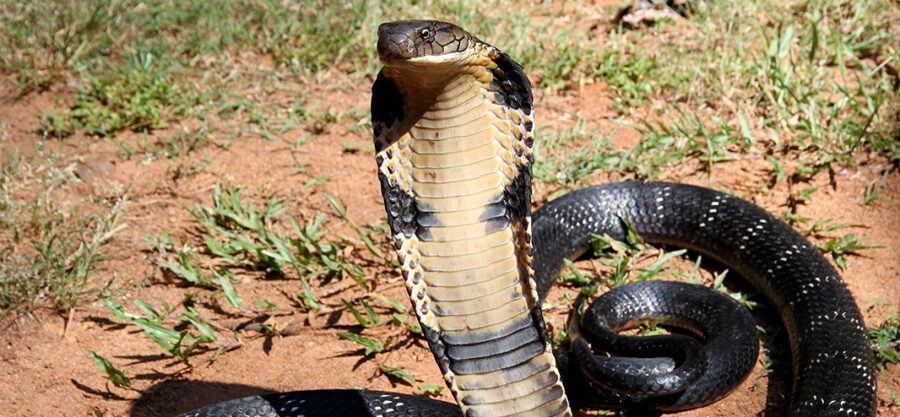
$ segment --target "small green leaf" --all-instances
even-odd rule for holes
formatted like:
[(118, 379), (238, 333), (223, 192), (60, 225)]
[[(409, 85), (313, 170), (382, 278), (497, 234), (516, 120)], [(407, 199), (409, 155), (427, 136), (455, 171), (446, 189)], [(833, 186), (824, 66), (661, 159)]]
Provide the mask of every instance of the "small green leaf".
[(642, 238), (639, 235), (631, 222), (629, 214), (625, 211), (625, 216), (623, 220), (625, 224), (626, 228), (626, 241), (630, 247), (635, 248), (639, 248), (642, 242)]
[(232, 247), (224, 245), (216, 239), (208, 235), (203, 235), (204, 242), (208, 250), (222, 261), (233, 265), (239, 263), (239, 261), (233, 257)]
[(167, 350), (171, 349), (173, 344), (183, 338), (183, 334), (178, 332), (173, 329), (167, 328), (160, 325), (145, 318), (139, 318), (132, 321), (137, 325), (145, 332), (145, 336), (157, 343)]
[(590, 278), (585, 276), (577, 269), (572, 261), (568, 259), (563, 259), (565, 265), (570, 272), (569, 274), (559, 274), (565, 278), (567, 282), (570, 282), (576, 285), (587, 285), (591, 282)]
[(380, 371), (387, 375), (407, 384), (411, 385), (415, 383), (415, 378), (411, 376), (408, 372), (400, 368), (396, 368), (379, 365)]
[(223, 290), (225, 298), (235, 309), (242, 309), (242, 299), (239, 297), (231, 283), (230, 277), (231, 273), (226, 270), (226, 274), (220, 274), (213, 268), (213, 273)]
[(315, 297), (306, 283), (305, 278), (301, 284), (303, 286), (304, 292), (298, 294), (298, 297), (302, 299), (311, 310), (317, 310), (321, 309), (321, 305), (317, 302)]
[(356, 232), (361, 239), (368, 250), (377, 257), (383, 259), (384, 257), (378, 249), (374, 245), (370, 239), (349, 217), (337, 201), (329, 195), (325, 194), (326, 199), (339, 214), (344, 221)]
[(140, 316), (129, 313), (125, 311), (122, 305), (118, 303), (107, 298), (103, 298), (102, 300), (114, 314), (110, 319), (116, 321), (128, 320), (132, 320), (140, 317)]
[(369, 322), (372, 326), (376, 326), (380, 324), (380, 321), (372, 307), (364, 300), (360, 300), (360, 303), (363, 307), (366, 313)]
[(800, 196), (803, 200), (808, 202), (812, 200), (811, 194), (815, 191), (823, 186), (824, 185), (815, 185), (817, 186), (813, 186), (807, 187), (798, 191), (797, 192), (798, 196)]
[(377, 293), (370, 293), (374, 296), (392, 308), (397, 312), (401, 314), (404, 314), (408, 312), (407, 307), (402, 303), (398, 301), (388, 297), (381, 295)]
[(637, 280), (646, 280), (651, 278), (658, 274), (666, 262), (673, 258), (678, 257), (687, 252), (687, 251), (683, 249), (665, 253), (660, 250), (660, 255), (656, 261), (644, 268), (641, 268), (641, 272), (638, 276)]
[(777, 183), (786, 176), (786, 172), (778, 160), (771, 156), (767, 156), (766, 159), (772, 166), (775, 173), (774, 183)]
[(93, 351), (89, 349), (88, 353), (97, 366), (106, 374), (105, 378), (109, 380), (119, 387), (130, 387), (130, 379), (121, 371), (113, 366), (111, 362), (105, 358), (97, 354)]
[(392, 317), (391, 324), (392, 327), (399, 326), (405, 323), (408, 316), (408, 313), (392, 313)]
[(151, 305), (139, 299), (134, 299), (134, 303), (138, 308), (147, 313), (150, 318), (158, 320), (161, 316)]
[(357, 321), (360, 325), (366, 328), (369, 328), (373, 326), (372, 322), (365, 319), (361, 314), (351, 303), (343, 299), (341, 299), (342, 304), (347, 308)]
[(410, 331), (417, 334), (422, 335), (423, 335), (423, 332), (421, 326), (408, 323), (409, 322), (404, 322), (404, 324), (407, 328)]
[(384, 349), (382, 343), (376, 340), (352, 333), (346, 332), (338, 332), (337, 335), (342, 338), (349, 340), (361, 345), (365, 348), (365, 356), (368, 356), (374, 353), (382, 352)]
[(190, 307), (188, 312), (184, 313), (179, 316), (179, 319), (188, 321), (201, 331), (202, 337), (197, 340), (205, 342), (215, 342), (218, 338), (217, 332), (211, 326), (200, 319), (200, 314), (192, 307)]
[(278, 308), (276, 304), (263, 300), (257, 300), (252, 303), (256, 306), (264, 308), (273, 311), (277, 309)]
[(418, 386), (419, 390), (423, 391), (426, 395), (434, 397), (440, 395), (443, 391), (445, 387), (428, 383), (423, 383)]

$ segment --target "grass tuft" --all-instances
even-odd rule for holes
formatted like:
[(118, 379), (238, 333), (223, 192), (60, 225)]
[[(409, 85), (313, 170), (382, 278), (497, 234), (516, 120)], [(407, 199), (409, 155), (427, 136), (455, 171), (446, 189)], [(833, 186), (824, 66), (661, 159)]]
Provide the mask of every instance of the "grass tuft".
[(69, 186), (73, 180), (70, 172), (53, 168), (57, 154), (42, 149), (38, 160), (43, 164), (36, 166), (19, 158), (16, 152), (11, 151), (9, 161), (2, 169), (3, 175), (0, 179), (0, 280), (0, 319), (12, 312), (28, 314), (33, 310), (46, 307), (62, 313), (92, 300), (107, 290), (112, 281), (97, 283), (90, 278), (107, 258), (104, 254), (105, 246), (126, 227), (122, 219), (128, 204), (127, 195), (119, 195), (115, 200), (87, 199), (81, 203), (91, 208), (91, 214), (79, 217), (68, 203), (55, 200), (54, 193)]

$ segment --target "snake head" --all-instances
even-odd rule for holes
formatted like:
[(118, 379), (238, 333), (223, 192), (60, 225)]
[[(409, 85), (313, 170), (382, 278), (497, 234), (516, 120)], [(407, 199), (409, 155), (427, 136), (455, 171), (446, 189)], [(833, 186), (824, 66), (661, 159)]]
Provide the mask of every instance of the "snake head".
[(379, 25), (377, 49), (382, 63), (386, 65), (393, 63), (416, 61), (444, 61), (467, 49), (475, 39), (471, 34), (454, 24), (436, 21), (396, 21)]

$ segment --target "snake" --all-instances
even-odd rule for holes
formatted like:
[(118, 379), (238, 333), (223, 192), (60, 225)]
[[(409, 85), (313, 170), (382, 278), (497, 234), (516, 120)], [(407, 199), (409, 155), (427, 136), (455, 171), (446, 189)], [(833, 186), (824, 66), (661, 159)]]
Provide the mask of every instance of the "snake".
[[(313, 390), (252, 396), (206, 406), (183, 416), (372, 416), (395, 417), (432, 416), (570, 416), (579, 407), (654, 408), (671, 411), (702, 406), (718, 400), (746, 377), (757, 357), (758, 343), (753, 320), (740, 304), (716, 290), (679, 282), (651, 281), (622, 285), (597, 298), (585, 312), (579, 306), (570, 328), (573, 338), (569, 351), (554, 351), (540, 305), (566, 259), (575, 259), (591, 247), (592, 234), (624, 239), (631, 229), (647, 242), (683, 247), (717, 260), (752, 284), (777, 312), (786, 328), (791, 351), (793, 378), (788, 416), (873, 416), (876, 408), (874, 363), (860, 311), (840, 275), (812, 244), (787, 224), (757, 206), (732, 194), (679, 183), (631, 181), (593, 186), (571, 192), (530, 211), (535, 118), (531, 84), (522, 67), (507, 54), (452, 23), (426, 20), (383, 23), (378, 28), (377, 50), (383, 66), (372, 86), (371, 112), (377, 171), (393, 244), (413, 309), (425, 338), (456, 404), (412, 395), (370, 390)], [(646, 337), (619, 335), (620, 330), (647, 316), (671, 319), (672, 334)], [(623, 358), (633, 348), (638, 358)]]

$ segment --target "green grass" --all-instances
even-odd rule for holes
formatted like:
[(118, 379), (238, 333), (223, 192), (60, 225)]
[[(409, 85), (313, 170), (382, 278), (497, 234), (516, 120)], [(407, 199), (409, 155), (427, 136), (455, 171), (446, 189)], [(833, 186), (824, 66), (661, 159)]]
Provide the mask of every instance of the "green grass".
[[(244, 189), (225, 189), (217, 185), (212, 195), (212, 206), (195, 205), (194, 209), (186, 208), (201, 228), (202, 247), (192, 247), (183, 242), (177, 244), (164, 230), (159, 237), (142, 236), (158, 254), (158, 266), (187, 285), (223, 289), (231, 305), (236, 304), (237, 296), (230, 287), (231, 269), (258, 270), (286, 277), (290, 273), (302, 282), (303, 292), (297, 296), (311, 309), (320, 309), (319, 303), (310, 286), (312, 280), (329, 281), (348, 277), (358, 282), (363, 288), (368, 289), (360, 262), (349, 259), (341, 253), (345, 244), (326, 238), (323, 228), (324, 213), (314, 219), (302, 223), (293, 217), (283, 218), (286, 207), (282, 201), (269, 198), (261, 208), (241, 197)], [(337, 209), (342, 218), (356, 230), (369, 250), (380, 255), (367, 234), (352, 222), (335, 201), (329, 198), (330, 203)], [(283, 231), (290, 225), (290, 232)]]
[[(629, 163), (614, 165), (617, 170), (631, 169), (635, 178), (651, 178), (668, 164), (688, 158), (699, 160), (711, 176), (714, 164), (730, 161), (729, 152), (762, 152), (768, 157), (796, 159), (797, 166), (777, 175), (805, 175), (823, 170), (834, 170), (842, 164), (855, 164), (868, 153), (897, 161), (900, 131), (897, 65), (899, 33), (891, 24), (897, 12), (888, 1), (860, 1), (843, 8), (835, 1), (816, 6), (779, 7), (747, 2), (712, 2), (710, 8), (674, 29), (666, 24), (639, 32), (613, 32), (597, 56), (585, 55), (583, 59), (593, 59), (593, 77), (608, 84), (608, 93), (621, 113), (646, 121), (648, 112), (656, 122), (642, 122), (640, 145), (620, 152), (633, 160)], [(559, 159), (571, 160), (571, 154)]]
[[(867, 331), (870, 339), (875, 356), (876, 366), (880, 369), (879, 376), (883, 385), (886, 389), (890, 398), (890, 405), (900, 405), (900, 396), (895, 393), (896, 387), (891, 384), (886, 374), (887, 372), (885, 367), (889, 363), (895, 365), (900, 362), (900, 317), (895, 313), (889, 313), (888, 318), (878, 325), (868, 327)], [(882, 300), (880, 298), (876, 305), (880, 304)]]
[[(431, 1), (408, 5), (398, 1), (375, 3), (359, 0), (342, 3), (338, 8), (331, 1), (307, 0), (288, 8), (277, 0), (187, 1), (178, 3), (107, 0), (30, 2), (7, 0), (0, 5), (0, 66), (19, 87), (18, 96), (45, 87), (61, 79), (72, 79), (79, 85), (73, 102), (64, 102), (42, 114), (42, 132), (47, 136), (65, 137), (79, 131), (110, 137), (122, 130), (152, 131), (191, 117), (207, 118), (214, 111), (224, 119), (240, 113), (235, 125), (248, 125), (267, 138), (298, 124), (277, 107), (246, 99), (235, 91), (251, 88), (271, 92), (272, 82), (265, 73), (251, 67), (243, 68), (238, 78), (226, 69), (233, 66), (246, 67), (238, 58), (243, 55), (269, 56), (280, 73), (304, 76), (323, 71), (337, 71), (351, 74), (354, 81), (373, 75), (379, 67), (373, 48), (378, 24), (383, 21), (418, 16), (447, 16), (485, 39), (503, 40), (507, 49), (533, 70), (543, 86), (565, 87), (578, 77), (581, 59), (594, 50), (585, 43), (572, 44), (570, 40), (579, 36), (569, 28), (529, 23), (528, 12), (541, 10), (540, 6), (497, 14), (497, 4), (477, 5), (465, 1), (447, 2)], [(558, 45), (553, 54), (547, 54), (536, 46)], [(204, 80), (202, 88), (194, 88), (198, 79)]]
[(103, 294), (112, 282), (97, 283), (89, 278), (106, 258), (104, 251), (110, 240), (126, 226), (121, 221), (128, 204), (126, 195), (119, 194), (110, 199), (97, 198), (82, 200), (78, 204), (91, 207), (91, 215), (77, 216), (67, 202), (57, 201), (53, 196), (56, 191), (69, 188), (74, 180), (71, 172), (56, 168), (56, 162), (60, 155), (56, 150), (38, 145), (38, 151), (30, 160), (22, 159), (14, 148), (7, 151), (8, 162), (2, 166), (3, 175), (0, 179), (0, 258), (0, 319), (12, 312), (30, 315), (34, 309), (47, 307), (57, 312), (66, 312)]
[[(614, 30), (604, 43), (597, 40), (586, 27), (558, 18), (586, 13), (575, 4), (553, 8), (531, 6), (498, 12), (497, 4), (476, 5), (466, 1), (404, 3), (396, 0), (374, 4), (358, 0), (331, 7), (329, 2), (307, 0), (293, 7), (282, 7), (276, 0), (186, 1), (176, 8), (165, 2), (149, 4), (135, 1), (92, 0), (78, 7), (68, 2), (5, 2), (0, 10), (0, 22), (8, 29), (0, 38), (0, 67), (19, 83), (23, 93), (60, 78), (77, 78), (80, 85), (75, 100), (43, 114), (43, 132), (58, 137), (82, 130), (100, 135), (112, 135), (123, 129), (154, 130), (191, 117), (235, 118), (234, 122), (269, 139), (304, 123), (283, 111), (290, 106), (246, 100), (238, 91), (264, 79), (256, 88), (265, 91), (274, 87), (262, 71), (246, 68), (238, 78), (223, 72), (223, 66), (245, 66), (236, 59), (242, 54), (269, 55), (278, 72), (301, 75), (334, 70), (350, 74), (355, 83), (379, 69), (373, 48), (377, 24), (386, 20), (424, 16), (445, 16), (518, 58), (542, 89), (566, 89), (594, 80), (609, 84), (608, 92), (624, 115), (644, 106), (664, 115), (709, 107), (702, 119), (689, 115), (692, 124), (717, 117), (730, 127), (742, 122), (767, 153), (789, 152), (810, 167), (826, 167), (835, 161), (852, 162), (857, 151), (874, 151), (898, 159), (896, 69), (898, 35), (891, 24), (893, 16), (889, 0), (857, 1), (846, 7), (834, 1), (814, 6), (793, 5), (786, 7), (748, 2), (714, 3), (677, 29), (668, 23), (643, 31)], [(199, 89), (191, 88), (201, 76), (205, 84)], [(703, 131), (692, 127), (686, 138)], [(661, 131), (679, 127), (659, 125)], [(528, 19), (537, 14), (550, 19)]]
[[(212, 195), (212, 205), (187, 208), (199, 228), (203, 245), (195, 247), (175, 239), (164, 230), (156, 237), (146, 235), (142, 237), (157, 255), (155, 262), (175, 285), (199, 288), (206, 291), (184, 294), (190, 299), (209, 299), (218, 305), (221, 299), (231, 305), (235, 318), (251, 313), (263, 317), (278, 309), (277, 305), (264, 300), (254, 300), (253, 305), (262, 308), (257, 312), (245, 306), (236, 289), (233, 271), (241, 270), (245, 273), (262, 272), (269, 276), (300, 279), (303, 291), (295, 297), (308, 309), (319, 310), (321, 305), (310, 283), (325, 283), (347, 277), (357, 281), (367, 293), (394, 309), (390, 319), (383, 322), (365, 300), (358, 301), (362, 313), (353, 305), (344, 301), (345, 306), (364, 328), (386, 325), (417, 331), (417, 327), (407, 323), (408, 310), (403, 304), (371, 292), (362, 272), (363, 260), (352, 260), (343, 255), (347, 239), (336, 241), (326, 236), (323, 230), (324, 214), (302, 223), (293, 217), (284, 215), (286, 208), (282, 201), (269, 197), (261, 208), (242, 195), (245, 189), (227, 189), (216, 185)], [(177, 306), (171, 306), (163, 301), (161, 311), (138, 298), (132, 301), (144, 314), (129, 313), (120, 303), (109, 298), (103, 298), (115, 320), (128, 322), (139, 327), (147, 338), (154, 341), (179, 361), (188, 364), (193, 354), (215, 350), (212, 361), (230, 344), (220, 339), (217, 331), (192, 307), (195, 301), (183, 302), (183, 312), (176, 314)], [(381, 253), (372, 240), (372, 230), (364, 230), (355, 224), (336, 200), (326, 195), (327, 201), (337, 212), (339, 217), (355, 231), (369, 252), (381, 258)], [(355, 342), (364, 347), (366, 357), (384, 351), (385, 347), (380, 341), (349, 332), (337, 332), (338, 336)], [(278, 325), (262, 324), (262, 330), (267, 337), (278, 336), (282, 330)], [(282, 231), (282, 224), (289, 224), (293, 233)], [(193, 326), (199, 333), (183, 330), (186, 325)], [(112, 371), (97, 363), (110, 376)]]
[[(201, 318), (201, 314), (191, 306), (186, 307), (184, 312), (175, 317), (172, 313), (175, 308), (163, 301), (161, 312), (150, 304), (137, 299), (133, 302), (144, 314), (136, 314), (127, 312), (122, 305), (105, 297), (103, 300), (113, 314), (110, 320), (130, 322), (141, 329), (145, 337), (155, 342), (179, 361), (185, 364), (189, 364), (189, 359), (197, 348), (208, 349), (210, 344), (216, 343), (220, 339), (214, 327)], [(224, 351), (224, 346), (218, 346), (213, 360)], [(115, 372), (110, 369), (100, 366), (111, 378)], [(183, 329), (190, 324), (198, 333)], [(175, 322), (170, 326), (165, 325), (170, 322)]]
[(900, 318), (895, 314), (891, 313), (888, 319), (879, 325), (868, 328), (869, 336), (873, 343), (874, 349), (876, 352), (876, 360), (879, 367), (883, 368), (886, 363), (890, 363), (895, 364), (900, 363), (900, 349), (897, 348), (900, 346)]
[(74, 103), (68, 108), (50, 111), (41, 118), (50, 122), (44, 122), (43, 130), (51, 136), (64, 137), (79, 129), (101, 136), (111, 136), (125, 129), (138, 131), (164, 128), (168, 126), (168, 120), (175, 120), (188, 114), (190, 109), (199, 105), (200, 97), (188, 91), (179, 91), (186, 88), (178, 85), (170, 67), (165, 69), (152, 52), (140, 52), (124, 57), (126, 64), (117, 66), (107, 64), (99, 75), (88, 74), (85, 91), (77, 94)]

